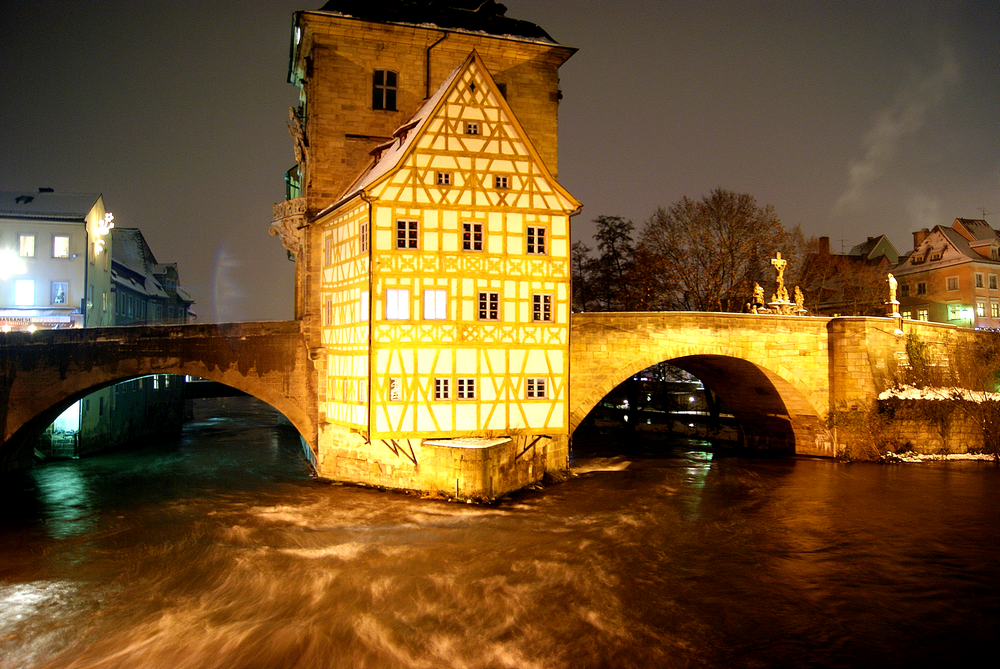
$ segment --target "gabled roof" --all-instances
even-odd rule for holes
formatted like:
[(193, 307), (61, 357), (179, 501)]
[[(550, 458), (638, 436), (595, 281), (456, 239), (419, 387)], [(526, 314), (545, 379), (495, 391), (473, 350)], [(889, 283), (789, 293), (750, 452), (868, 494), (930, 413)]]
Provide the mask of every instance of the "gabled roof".
[(318, 11), (336, 13), (372, 22), (408, 24), (483, 33), (499, 36), (510, 36), (556, 43), (542, 28), (531, 22), (506, 17), (506, 6), (492, 0), (330, 0)]
[(868, 261), (880, 260), (884, 257), (889, 263), (896, 264), (899, 259), (899, 254), (888, 238), (884, 234), (877, 237), (869, 237), (867, 241), (860, 244), (856, 245), (848, 252), (847, 256), (857, 257), (863, 260)]
[(514, 114), (477, 52), (473, 50), (465, 60), (449, 74), (432, 96), (427, 99), (408, 121), (395, 131), (392, 140), (376, 147), (372, 152), (373, 160), (369, 165), (348, 187), (339, 200), (318, 214), (317, 218), (340, 207), (343, 203), (372, 188), (395, 172), (405, 161), (455, 88), (463, 73), (473, 67), (477, 68), (493, 99), (514, 128), (544, 178), (551, 184), (553, 189), (576, 207), (580, 206), (578, 201), (564, 189), (551, 174)]
[(0, 192), (0, 217), (76, 222), (82, 222), (102, 197), (100, 193), (58, 193), (47, 190), (31, 191)]
[(971, 242), (980, 241), (992, 241), (998, 238), (998, 233), (989, 225), (987, 221), (980, 219), (972, 219), (956, 218), (952, 228), (961, 234)]

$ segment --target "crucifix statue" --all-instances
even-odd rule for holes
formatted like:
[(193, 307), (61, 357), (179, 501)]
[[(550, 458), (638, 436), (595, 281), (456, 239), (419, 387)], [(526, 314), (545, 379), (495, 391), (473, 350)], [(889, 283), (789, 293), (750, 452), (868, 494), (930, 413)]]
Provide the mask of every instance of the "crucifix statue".
[(784, 270), (787, 265), (787, 260), (782, 259), (780, 251), (778, 251), (775, 258), (770, 261), (777, 271), (777, 281), (779, 292), (784, 285), (783, 280), (783, 274)]

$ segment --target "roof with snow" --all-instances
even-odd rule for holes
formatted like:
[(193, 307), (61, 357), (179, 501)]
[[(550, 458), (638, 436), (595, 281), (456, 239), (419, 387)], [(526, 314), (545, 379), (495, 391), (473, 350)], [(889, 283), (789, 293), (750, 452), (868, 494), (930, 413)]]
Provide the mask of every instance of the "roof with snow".
[(102, 197), (100, 193), (57, 193), (47, 189), (40, 189), (36, 191), (28, 191), (0, 192), (0, 216), (5, 217), (74, 222), (82, 222)]
[(329, 0), (319, 11), (336, 13), (372, 22), (423, 25), (430, 24), (440, 28), (478, 32), (501, 36), (512, 36), (556, 43), (542, 28), (531, 22), (506, 17), (507, 6), (491, 0)]

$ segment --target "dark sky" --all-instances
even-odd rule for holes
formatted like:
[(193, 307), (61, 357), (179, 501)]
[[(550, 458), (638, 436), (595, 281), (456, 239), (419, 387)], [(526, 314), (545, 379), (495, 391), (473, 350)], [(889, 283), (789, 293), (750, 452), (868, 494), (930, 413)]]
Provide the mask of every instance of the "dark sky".
[[(636, 0), (630, 1), (506, 0), (508, 15), (537, 22), (561, 43), (580, 49), (562, 68), (563, 101), (560, 113), (560, 182), (584, 204), (573, 234), (593, 247), (591, 219), (601, 214), (626, 216), (639, 225), (656, 210), (686, 196), (697, 198), (717, 187), (753, 194), (788, 226), (800, 225), (806, 235), (829, 235), (836, 251), (885, 232), (902, 253), (912, 248), (911, 231), (981, 214), (1000, 228), (1000, 1), (936, 1)], [(61, 192), (101, 192), (120, 226), (141, 228), (160, 262), (179, 262), (183, 285), (195, 296), (200, 321), (283, 319), (292, 315), (292, 268), (279, 241), (267, 234), (272, 204), (283, 198), (283, 173), (294, 161), (285, 121), (298, 92), (285, 82), (292, 11), (319, 8), (323, 0), (158, 0), (5, 0), (0, 43), (0, 191), (51, 186)]]

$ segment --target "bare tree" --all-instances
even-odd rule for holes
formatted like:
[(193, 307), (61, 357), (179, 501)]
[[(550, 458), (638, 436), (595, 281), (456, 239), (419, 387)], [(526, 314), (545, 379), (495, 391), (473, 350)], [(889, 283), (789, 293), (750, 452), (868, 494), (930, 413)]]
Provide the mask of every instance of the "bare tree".
[(602, 216), (597, 217), (594, 221), (597, 225), (597, 231), (594, 237), (598, 242), (599, 255), (596, 260), (595, 271), (598, 301), (603, 311), (630, 310), (633, 301), (630, 297), (625, 278), (633, 265), (634, 245), (632, 237), (634, 226), (632, 222), (619, 216)]
[(769, 260), (779, 250), (789, 261), (789, 272), (786, 276), (786, 286), (792, 285), (801, 257), (801, 234), (796, 230), (786, 232), (770, 205), (760, 208), (752, 195), (717, 189), (698, 201), (684, 197), (666, 209), (660, 207), (647, 222), (640, 237), (640, 255), (658, 275), (658, 302), (666, 308), (699, 311), (743, 311), (752, 295), (755, 281), (763, 287), (768, 297), (774, 289), (774, 273)]
[(575, 241), (571, 248), (571, 275), (573, 288), (572, 307), (574, 311), (591, 311), (596, 304), (595, 292), (596, 270), (597, 261), (591, 256), (591, 249), (581, 241)]
[(888, 294), (886, 279), (889, 270), (888, 266), (870, 262), (857, 257), (829, 253), (817, 239), (813, 238), (806, 244), (806, 251), (800, 276), (802, 287), (808, 302), (815, 311), (829, 315), (886, 316), (886, 301)]

